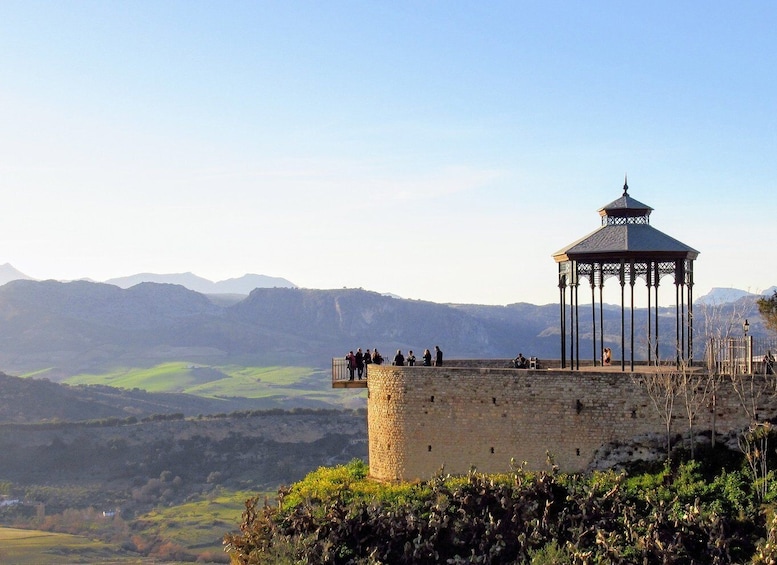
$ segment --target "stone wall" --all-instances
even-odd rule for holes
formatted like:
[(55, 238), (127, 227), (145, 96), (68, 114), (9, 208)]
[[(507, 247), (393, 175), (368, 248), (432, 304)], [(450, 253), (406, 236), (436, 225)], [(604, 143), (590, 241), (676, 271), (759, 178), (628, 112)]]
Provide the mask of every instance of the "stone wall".
[[(550, 452), (561, 469), (570, 472), (586, 470), (597, 449), (610, 442), (623, 442), (648, 433), (664, 433), (665, 427), (644, 388), (638, 381), (639, 375), (617, 371), (597, 372), (590, 371), (548, 370), (531, 371), (488, 367), (397, 367), (385, 365), (372, 367), (368, 384), (368, 425), (370, 474), (378, 480), (405, 480), (428, 479), (443, 467), (447, 473), (465, 473), (473, 466), (486, 474), (509, 471), (511, 458), (519, 463), (526, 461), (530, 470), (546, 468), (546, 453)], [(714, 412), (715, 429), (720, 433), (747, 426), (749, 420), (729, 382), (721, 382), (713, 411), (710, 395), (695, 424), (697, 430), (712, 429)], [(672, 433), (688, 433), (684, 401), (677, 397)], [(774, 413), (773, 406), (767, 406), (761, 415)]]

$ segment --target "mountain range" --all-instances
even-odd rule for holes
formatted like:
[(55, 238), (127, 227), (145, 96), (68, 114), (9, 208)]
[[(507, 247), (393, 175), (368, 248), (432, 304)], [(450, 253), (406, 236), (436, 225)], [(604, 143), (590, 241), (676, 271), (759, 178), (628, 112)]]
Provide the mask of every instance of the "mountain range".
[[(236, 297), (248, 295), (254, 288), (298, 288), (295, 284), (285, 278), (268, 276), (259, 274), (246, 274), (241, 277), (227, 279), (215, 282), (196, 275), (192, 272), (169, 274), (143, 273), (109, 279), (103, 282), (126, 289), (144, 282), (149, 282), (180, 285), (196, 292), (208, 295), (232, 295)], [(734, 302), (745, 297), (753, 297), (768, 296), (777, 291), (777, 286), (773, 286), (759, 293), (752, 293), (741, 289), (717, 287), (713, 288), (706, 294), (696, 299), (694, 303), (711, 305)], [(15, 280), (36, 280), (21, 272), (8, 263), (0, 265), (0, 286)], [(386, 292), (386, 296), (397, 298), (401, 297)], [(230, 302), (228, 297), (225, 302)]]
[[(143, 367), (171, 361), (219, 365), (268, 366), (302, 366), (326, 369), (334, 358), (343, 357), (349, 350), (377, 348), (389, 359), (397, 349), (414, 349), (419, 357), (423, 350), (439, 344), (449, 358), (513, 358), (516, 354), (559, 359), (558, 305), (539, 306), (523, 303), (500, 306), (442, 304), (424, 301), (401, 299), (359, 289), (316, 290), (285, 287), (255, 288), (249, 295), (225, 302), (176, 284), (144, 282), (126, 289), (110, 284), (81, 281), (36, 281), (19, 279), (0, 286), (0, 370), (8, 374), (39, 374), (56, 381), (75, 374), (103, 372), (120, 367)], [(620, 307), (605, 305), (605, 341), (620, 344)], [(737, 312), (750, 318), (751, 335), (764, 333), (753, 297), (743, 297)], [(661, 326), (674, 328), (675, 307), (660, 308)], [(635, 310), (635, 327), (646, 325), (646, 310)], [(580, 317), (580, 338), (590, 335), (590, 321)], [(699, 316), (695, 329), (704, 335), (704, 316)]]
[[(198, 276), (190, 272), (170, 274), (142, 273), (128, 276), (109, 279), (103, 282), (123, 288), (129, 288), (143, 282), (150, 282), (181, 285), (191, 290), (204, 294), (247, 295), (255, 288), (270, 288), (274, 287), (295, 288), (294, 284), (286, 279), (257, 274), (246, 274), (241, 277), (228, 279), (215, 282)], [(18, 270), (8, 263), (0, 265), (0, 285), (16, 280), (35, 280)]]
[(527, 351), (550, 351), (558, 333), (555, 320), (556, 306), (511, 305), (506, 307), (454, 306), (414, 300), (397, 299), (358, 289), (318, 290), (291, 288), (257, 288), (241, 300), (227, 305), (177, 284), (142, 283), (126, 289), (104, 283), (15, 280), (0, 286), (0, 370), (12, 375), (40, 371), (53, 380), (115, 366), (140, 366), (172, 360), (214, 364), (293, 365), (327, 368), (333, 357), (340, 357), (352, 349), (378, 347), (385, 355), (399, 349), (420, 351), (438, 344), (458, 357), (513, 357), (519, 344)]

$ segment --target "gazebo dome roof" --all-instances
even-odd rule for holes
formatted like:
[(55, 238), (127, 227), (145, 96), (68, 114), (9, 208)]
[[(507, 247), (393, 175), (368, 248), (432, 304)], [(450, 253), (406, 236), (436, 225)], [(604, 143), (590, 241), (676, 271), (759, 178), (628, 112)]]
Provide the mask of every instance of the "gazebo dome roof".
[(623, 224), (619, 225), (607, 224), (553, 254), (557, 262), (568, 260), (625, 258), (630, 259), (694, 259), (698, 256), (699, 252), (647, 224)]
[(624, 180), (623, 195), (605, 206), (599, 210), (599, 214), (603, 217), (643, 217), (648, 218), (653, 209), (628, 195), (628, 187), (627, 180)]
[(634, 260), (659, 260), (696, 259), (699, 252), (691, 247), (652, 227), (649, 223), (649, 218), (652, 208), (631, 197), (628, 193), (628, 185), (626, 181), (622, 196), (599, 210), (602, 220), (601, 227), (553, 254), (554, 259), (559, 263), (570, 260), (585, 262), (597, 261)]

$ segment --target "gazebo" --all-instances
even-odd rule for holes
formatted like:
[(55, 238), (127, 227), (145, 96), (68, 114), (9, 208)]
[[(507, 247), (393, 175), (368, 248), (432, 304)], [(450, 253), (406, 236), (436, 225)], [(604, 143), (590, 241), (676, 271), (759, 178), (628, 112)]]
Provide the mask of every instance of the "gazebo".
[[(640, 279), (644, 279), (647, 289), (647, 322), (648, 364), (659, 363), (659, 283), (663, 277), (673, 275), (675, 288), (675, 339), (676, 363), (693, 362), (693, 314), (692, 301), (693, 279), (693, 263), (699, 252), (654, 228), (648, 223), (652, 208), (630, 197), (626, 178), (621, 196), (599, 210), (602, 224), (598, 229), (555, 253), (553, 257), (558, 264), (558, 284), (560, 295), (561, 368), (567, 368), (567, 340), (569, 344), (569, 360), (572, 369), (580, 369), (579, 325), (580, 321), (579, 290), (582, 281), (588, 280), (591, 294), (591, 309), (593, 364), (600, 362), (600, 351), (597, 347), (597, 326), (599, 334), (598, 348), (604, 347), (604, 330), (603, 289), (607, 279), (616, 279), (620, 285), (621, 370), (625, 371), (627, 346), (626, 335), (626, 285), (629, 287), (630, 334), (629, 338), (630, 368), (634, 369), (634, 309), (635, 283)], [(597, 288), (598, 292), (598, 327), (597, 322)]]

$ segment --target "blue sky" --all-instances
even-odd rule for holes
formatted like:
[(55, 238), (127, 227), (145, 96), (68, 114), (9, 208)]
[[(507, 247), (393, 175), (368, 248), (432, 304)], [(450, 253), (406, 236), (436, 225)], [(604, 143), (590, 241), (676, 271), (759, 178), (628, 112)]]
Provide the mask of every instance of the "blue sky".
[(3, 227), (0, 258), (33, 278), (102, 280), (142, 272), (192, 272), (215, 281), (252, 273), (284, 277), (307, 288), (357, 287), (430, 301), (494, 304), (557, 302), (556, 267), (551, 254), (600, 226), (597, 210), (619, 196), (627, 173), (631, 196), (654, 208), (650, 224), (702, 252), (696, 263), (696, 297), (717, 286), (759, 291), (777, 284), (775, 256), (777, 159), (777, 5), (766, 2), (165, 2), (46, 2), (3, 0), (0, 4), (0, 180)]

